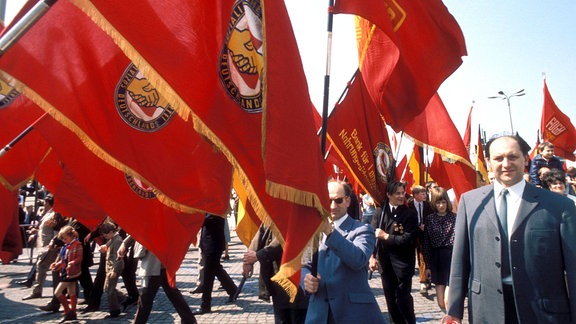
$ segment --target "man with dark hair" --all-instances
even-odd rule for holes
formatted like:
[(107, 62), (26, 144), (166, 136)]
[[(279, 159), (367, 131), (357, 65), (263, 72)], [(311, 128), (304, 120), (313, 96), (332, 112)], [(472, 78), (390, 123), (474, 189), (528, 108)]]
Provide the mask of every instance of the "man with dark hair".
[(427, 198), (427, 191), (425, 187), (418, 185), (414, 185), (411, 187), (413, 199), (408, 205), (408, 207), (416, 211), (418, 215), (418, 227), (417, 236), (415, 241), (416, 249), (416, 255), (418, 262), (419, 271), (420, 293), (426, 296), (430, 287), (429, 279), (425, 273), (426, 265), (424, 260), (424, 256), (422, 252), (422, 239), (424, 231), (424, 223), (427, 216), (433, 213), (433, 210)]
[(528, 162), (529, 145), (517, 135), (496, 135), (486, 145), (486, 156), (495, 176), (495, 183), (467, 192), (461, 196), (455, 228), (455, 237), (450, 275), (450, 289), (447, 314), (442, 323), (460, 323), (463, 317), (465, 299), (468, 295), (468, 310), (470, 322), (487, 323), (572, 323), (576, 315), (576, 298), (572, 295), (576, 290), (576, 208), (569, 199), (534, 186), (523, 179), (523, 171)]
[(559, 170), (564, 171), (562, 163), (558, 157), (554, 156), (554, 145), (549, 142), (543, 142), (538, 145), (538, 150), (539, 154), (535, 156), (530, 165), (530, 182), (537, 186), (542, 186), (542, 182), (539, 176), (539, 172), (540, 168), (545, 167), (552, 169), (554, 168)]
[(380, 266), (382, 284), (387, 306), (392, 322), (412, 324), (416, 322), (413, 299), (411, 295), (412, 278), (415, 268), (415, 240), (418, 234), (418, 215), (416, 211), (405, 205), (405, 184), (401, 182), (389, 182), (386, 189), (387, 202), (382, 209), (382, 213), (373, 219), (372, 225), (376, 228), (377, 247), (373, 256), (370, 260), (370, 267), (373, 272)]

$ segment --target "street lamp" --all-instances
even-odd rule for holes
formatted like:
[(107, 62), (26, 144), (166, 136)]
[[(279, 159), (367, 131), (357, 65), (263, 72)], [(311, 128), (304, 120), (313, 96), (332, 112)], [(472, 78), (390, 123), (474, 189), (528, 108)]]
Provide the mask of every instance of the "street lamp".
[(494, 99), (506, 99), (507, 101), (510, 123), (512, 134), (514, 134), (511, 112), (510, 103), (510, 98), (518, 96), (525, 96), (524, 89), (522, 89), (508, 96), (503, 91), (499, 91), (497, 96), (491, 96), (487, 98)]

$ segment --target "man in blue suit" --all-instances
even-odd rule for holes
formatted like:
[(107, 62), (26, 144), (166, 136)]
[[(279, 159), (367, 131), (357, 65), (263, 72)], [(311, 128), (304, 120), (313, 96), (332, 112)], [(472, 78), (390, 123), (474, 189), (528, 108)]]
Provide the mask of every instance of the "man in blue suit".
[(306, 323), (384, 323), (384, 318), (368, 283), (368, 263), (375, 245), (375, 236), (373, 228), (369, 225), (360, 223), (348, 216), (347, 209), (350, 203), (351, 188), (346, 184), (332, 180), (328, 183), (332, 223), (326, 222), (322, 224), (322, 238), (318, 252), (318, 273), (316, 277), (311, 274), (311, 262), (302, 268), (302, 285), (307, 293), (311, 294), (306, 320)]

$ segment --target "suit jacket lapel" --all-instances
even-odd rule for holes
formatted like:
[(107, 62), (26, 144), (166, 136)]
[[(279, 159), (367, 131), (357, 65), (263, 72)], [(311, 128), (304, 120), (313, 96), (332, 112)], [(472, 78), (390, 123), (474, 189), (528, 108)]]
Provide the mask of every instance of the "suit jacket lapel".
[(494, 184), (482, 187), (483, 190), (481, 192), (482, 194), (481, 201), (485, 201), (485, 199), (488, 199), (487, 203), (484, 206), (484, 212), (496, 228), (500, 228), (499, 222), (497, 214), (496, 209), (494, 194)]
[(518, 227), (526, 220), (538, 204), (538, 196), (539, 198), (538, 190), (536, 187), (528, 183), (527, 183), (524, 190), (518, 212), (513, 226), (511, 236), (515, 232)]

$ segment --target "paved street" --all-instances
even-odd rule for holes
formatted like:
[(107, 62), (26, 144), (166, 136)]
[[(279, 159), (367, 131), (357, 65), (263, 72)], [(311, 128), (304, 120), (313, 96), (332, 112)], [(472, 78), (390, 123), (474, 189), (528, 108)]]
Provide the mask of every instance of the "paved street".
[[(31, 267), (29, 263), (29, 250), (25, 249), (18, 262), (0, 266), (0, 323), (58, 323), (62, 317), (62, 312), (55, 314), (42, 312), (36, 307), (45, 304), (50, 300), (52, 291), (49, 279), (43, 291), (43, 298), (21, 301), (22, 297), (28, 294), (32, 290), (16, 284), (15, 281), (24, 279)], [(254, 276), (247, 281), (241, 294), (236, 302), (232, 304), (225, 304), (228, 297), (224, 290), (218, 290), (219, 283), (216, 279), (215, 288), (213, 294), (212, 313), (196, 317), (199, 323), (273, 323), (274, 319), (271, 304), (258, 299), (257, 294), (257, 266)], [(196, 264), (198, 251), (191, 247), (177, 275), (178, 285), (188, 303), (193, 310), (197, 309), (201, 303), (200, 294), (191, 294), (190, 290), (194, 289), (197, 272)], [(417, 321), (419, 323), (439, 323), (443, 315), (436, 304), (432, 289), (429, 298), (422, 297), (418, 291), (419, 286), (417, 276), (414, 276), (413, 292)], [(148, 322), (157, 324), (164, 323), (179, 323), (179, 317), (161, 289), (156, 297), (153, 311)], [(117, 319), (103, 319), (108, 314), (106, 296), (103, 295), (101, 311), (85, 314), (78, 314), (78, 323), (128, 323), (134, 318), (136, 309), (133, 305)], [(230, 260), (223, 261), (223, 265), (234, 280), (239, 284), (241, 277), (242, 254), (246, 251), (246, 247), (241, 244), (231, 226), (232, 241), (230, 247)], [(387, 318), (385, 302), (379, 276), (374, 275), (370, 284), (381, 308)], [(91, 268), (94, 277), (97, 266)], [(79, 304), (79, 309), (85, 306)], [(120, 280), (119, 287), (123, 286)], [(79, 299), (84, 300), (81, 294)]]

